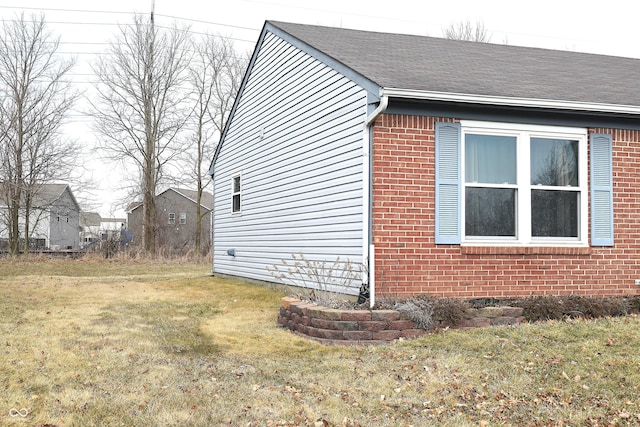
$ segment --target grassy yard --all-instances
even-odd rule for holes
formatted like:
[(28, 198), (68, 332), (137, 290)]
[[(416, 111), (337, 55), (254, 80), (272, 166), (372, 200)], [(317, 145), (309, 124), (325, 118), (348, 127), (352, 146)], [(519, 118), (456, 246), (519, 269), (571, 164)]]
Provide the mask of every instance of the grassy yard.
[(360, 347), (323, 346), (276, 327), (276, 318), (281, 294), (267, 288), (212, 278), (207, 264), (134, 262), (95, 260), (12, 261), (1, 259), (0, 268), (0, 425), (61, 426), (396, 426), (558, 425), (569, 426), (640, 425), (640, 320), (636, 317), (582, 321), (555, 322), (442, 333), (387, 345)]

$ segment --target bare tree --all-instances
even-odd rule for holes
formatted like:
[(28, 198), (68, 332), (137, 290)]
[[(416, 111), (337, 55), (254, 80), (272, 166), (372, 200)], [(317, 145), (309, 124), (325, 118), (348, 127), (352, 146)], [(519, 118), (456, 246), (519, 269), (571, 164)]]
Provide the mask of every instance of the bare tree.
[(6, 208), (2, 212), (7, 229), (9, 254), (15, 255), (19, 253), (20, 238), (24, 239), (24, 253), (29, 251), (28, 245), (34, 220), (31, 216), (34, 198), (43, 183), (67, 178), (70, 174), (80, 149), (76, 142), (63, 138), (60, 132), (64, 120), (79, 95), (65, 78), (76, 62), (72, 59), (64, 59), (58, 54), (59, 38), (52, 35), (47, 29), (44, 16), (32, 16), (28, 19), (21, 15), (12, 20), (3, 22), (0, 35), (0, 193)]
[(444, 38), (455, 40), (459, 40), (479, 42), (490, 42), (491, 38), (491, 35), (486, 28), (482, 21), (478, 21), (474, 24), (469, 20), (462, 22), (452, 22), (448, 27), (443, 30), (443, 34)]
[(191, 137), (195, 142), (190, 149), (185, 152), (187, 161), (192, 167), (190, 175), (192, 180), (195, 176), (197, 187), (195, 244), (196, 253), (200, 253), (202, 244), (201, 240), (202, 222), (207, 213), (202, 211), (202, 195), (209, 182), (205, 177), (208, 163), (212, 158), (219, 138), (224, 128), (227, 118), (239, 89), (249, 58), (238, 56), (230, 39), (219, 35), (207, 35), (203, 40), (195, 44), (196, 55), (190, 69), (190, 78), (194, 91), (194, 109), (191, 117), (192, 129)]
[(101, 137), (101, 146), (110, 157), (121, 161), (125, 159), (134, 165), (140, 178), (138, 194), (142, 193), (143, 207), (142, 241), (145, 250), (154, 256), (156, 250), (155, 237), (155, 225), (156, 213), (155, 200), (157, 189), (163, 178), (163, 173), (167, 164), (173, 161), (180, 151), (179, 136), (189, 116), (187, 109), (188, 91), (186, 87), (188, 77), (187, 68), (192, 54), (187, 28), (179, 28), (175, 25), (169, 28), (154, 26), (153, 13), (150, 19), (137, 14), (132, 25), (122, 25), (107, 51), (93, 67), (99, 81), (97, 98), (93, 103), (93, 114), (96, 119), (96, 129)]

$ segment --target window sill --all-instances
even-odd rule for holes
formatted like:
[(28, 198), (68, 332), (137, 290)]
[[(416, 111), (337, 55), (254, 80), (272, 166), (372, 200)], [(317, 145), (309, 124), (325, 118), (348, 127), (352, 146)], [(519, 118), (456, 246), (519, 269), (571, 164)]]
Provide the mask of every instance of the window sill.
[(591, 247), (573, 247), (551, 246), (461, 246), (462, 254), (469, 255), (589, 255), (593, 252)]

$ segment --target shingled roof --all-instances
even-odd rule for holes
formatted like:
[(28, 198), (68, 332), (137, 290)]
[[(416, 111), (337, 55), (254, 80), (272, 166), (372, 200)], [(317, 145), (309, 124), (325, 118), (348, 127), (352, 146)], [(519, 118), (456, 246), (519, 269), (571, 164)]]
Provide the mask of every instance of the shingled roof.
[[(36, 191), (34, 197), (33, 202), (33, 206), (40, 207), (45, 207), (53, 205), (62, 195), (69, 187), (67, 184), (41, 184)], [(78, 204), (77, 203), (72, 193), (70, 193), (74, 203)]]
[(366, 31), (268, 21), (266, 29), (271, 25), (338, 62), (384, 89), (398, 89), (423, 92), (505, 98), (521, 100), (542, 100), (584, 104), (591, 110), (626, 112), (628, 106), (633, 114), (640, 114), (640, 59), (505, 45), (451, 40), (440, 38)]
[[(207, 209), (211, 210), (213, 206), (213, 195), (209, 192), (203, 191), (201, 195), (201, 205)], [(180, 188), (171, 188), (171, 189), (187, 198), (196, 203), (197, 199), (197, 191), (193, 190), (189, 190)]]

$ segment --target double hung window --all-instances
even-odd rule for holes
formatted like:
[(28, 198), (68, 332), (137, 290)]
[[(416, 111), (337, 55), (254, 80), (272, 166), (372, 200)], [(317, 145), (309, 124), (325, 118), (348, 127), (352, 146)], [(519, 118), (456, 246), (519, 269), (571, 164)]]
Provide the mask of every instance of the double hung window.
[(586, 129), (563, 128), (463, 121), (461, 144), (461, 181), (463, 185), (461, 198), (462, 242), (473, 243), (556, 244), (587, 244), (587, 146)]
[(241, 210), (241, 177), (239, 174), (232, 177), (232, 213), (239, 213)]

